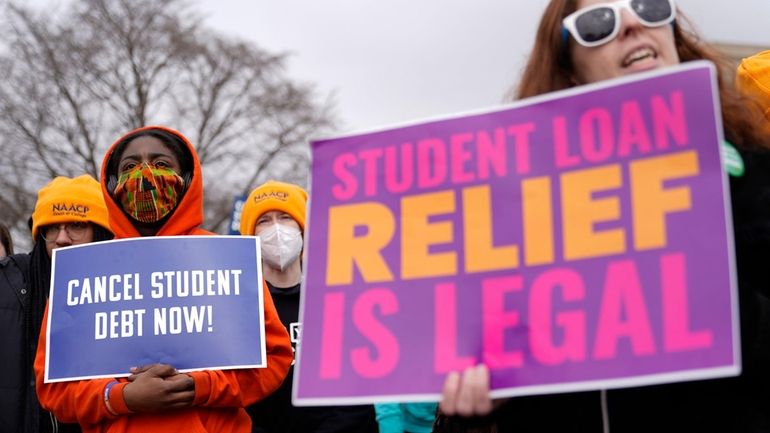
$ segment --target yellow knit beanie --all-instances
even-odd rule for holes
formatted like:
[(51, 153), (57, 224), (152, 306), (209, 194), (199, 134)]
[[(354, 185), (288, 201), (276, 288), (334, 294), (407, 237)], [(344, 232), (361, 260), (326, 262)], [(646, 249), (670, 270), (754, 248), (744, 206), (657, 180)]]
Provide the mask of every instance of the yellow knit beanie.
[(88, 175), (82, 175), (75, 178), (57, 177), (38, 191), (38, 197), (32, 217), (32, 235), (35, 239), (40, 227), (48, 225), (84, 221), (93, 223), (109, 230), (108, 214), (100, 184), (92, 177)]
[(745, 94), (754, 98), (759, 102), (767, 120), (770, 121), (770, 49), (747, 58), (744, 58), (738, 68), (736, 78), (736, 83), (739, 89)]
[(304, 232), (307, 192), (299, 186), (292, 184), (271, 180), (259, 186), (251, 192), (243, 206), (240, 223), (240, 231), (242, 235), (254, 235), (257, 221), (260, 216), (269, 211), (282, 211), (290, 215), (300, 225), (300, 229)]

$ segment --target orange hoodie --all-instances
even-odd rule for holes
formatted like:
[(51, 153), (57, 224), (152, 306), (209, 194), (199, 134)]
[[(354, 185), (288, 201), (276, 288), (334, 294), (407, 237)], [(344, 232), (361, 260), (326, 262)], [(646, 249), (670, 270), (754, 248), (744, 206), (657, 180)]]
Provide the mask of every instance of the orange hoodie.
[[(172, 432), (199, 433), (250, 433), (251, 422), (244, 408), (267, 396), (277, 389), (285, 378), (293, 356), (288, 335), (277, 314), (267, 287), (263, 285), (267, 366), (261, 369), (209, 370), (188, 373), (194, 380), (195, 397), (191, 408), (153, 413), (130, 413), (123, 398), (123, 388), (129, 383), (124, 379), (99, 379), (43, 384), (46, 349), (46, 332), (41, 332), (34, 366), (38, 397), (42, 406), (53, 413), (63, 422), (79, 423), (85, 433)], [(178, 132), (165, 127), (151, 126), (135, 130), (126, 135), (148, 129), (162, 130), (177, 136), (185, 143), (192, 157), (194, 170), (191, 183), (175, 211), (156, 235), (202, 235), (211, 233), (199, 228), (203, 218), (203, 184), (200, 164), (192, 144)], [(121, 138), (111, 145), (104, 159), (101, 170), (102, 189), (108, 209), (110, 225), (117, 239), (141, 236), (105, 187), (108, 162)], [(117, 415), (113, 415), (106, 407), (103, 395), (106, 385), (114, 380), (120, 382), (111, 388), (109, 397), (110, 405)], [(47, 312), (46, 308), (42, 329), (47, 329)]]

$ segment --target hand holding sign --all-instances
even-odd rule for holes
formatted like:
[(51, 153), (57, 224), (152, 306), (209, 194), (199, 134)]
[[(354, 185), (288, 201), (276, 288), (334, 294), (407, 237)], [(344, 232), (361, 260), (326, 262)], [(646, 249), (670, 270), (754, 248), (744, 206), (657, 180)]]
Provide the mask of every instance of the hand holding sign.
[(474, 416), (483, 416), (489, 414), (493, 408), (492, 400), (489, 395), (490, 385), (489, 369), (482, 364), (465, 369), (461, 377), (459, 373), (453, 372), (448, 375), (444, 384), (443, 395), (440, 406), (442, 413), (449, 416), (459, 415), (467, 417)]

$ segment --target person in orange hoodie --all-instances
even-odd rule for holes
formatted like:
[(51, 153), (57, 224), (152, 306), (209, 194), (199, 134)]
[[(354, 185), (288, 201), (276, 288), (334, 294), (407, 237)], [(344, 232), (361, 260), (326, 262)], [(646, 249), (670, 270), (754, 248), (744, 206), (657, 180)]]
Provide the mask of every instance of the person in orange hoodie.
[[(208, 370), (179, 373), (173, 366), (160, 364), (132, 368), (129, 378), (101, 379), (43, 384), (46, 351), (45, 332), (41, 332), (35, 363), (37, 391), (41, 405), (63, 421), (79, 423), (85, 432), (120, 433), (138, 432), (247, 433), (251, 431), (251, 420), (243, 408), (269, 395), (278, 388), (286, 375), (293, 356), (288, 335), (277, 314), (267, 287), (263, 285), (267, 367), (260, 369)], [(110, 225), (117, 239), (146, 236), (211, 235), (200, 227), (203, 217), (203, 184), (200, 163), (190, 141), (177, 131), (162, 126), (147, 126), (130, 132), (117, 140), (106, 153), (101, 169), (102, 191), (108, 208)]]

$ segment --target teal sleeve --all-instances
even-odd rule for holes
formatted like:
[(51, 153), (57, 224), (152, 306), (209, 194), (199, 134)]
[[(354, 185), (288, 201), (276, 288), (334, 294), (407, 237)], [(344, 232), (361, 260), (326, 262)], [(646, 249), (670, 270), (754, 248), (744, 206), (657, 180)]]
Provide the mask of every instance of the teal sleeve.
[(402, 416), (400, 404), (396, 403), (390, 403), (386, 404), (375, 404), (376, 419), (379, 425), (379, 429), (380, 433), (403, 433), (404, 431), (402, 421)]

